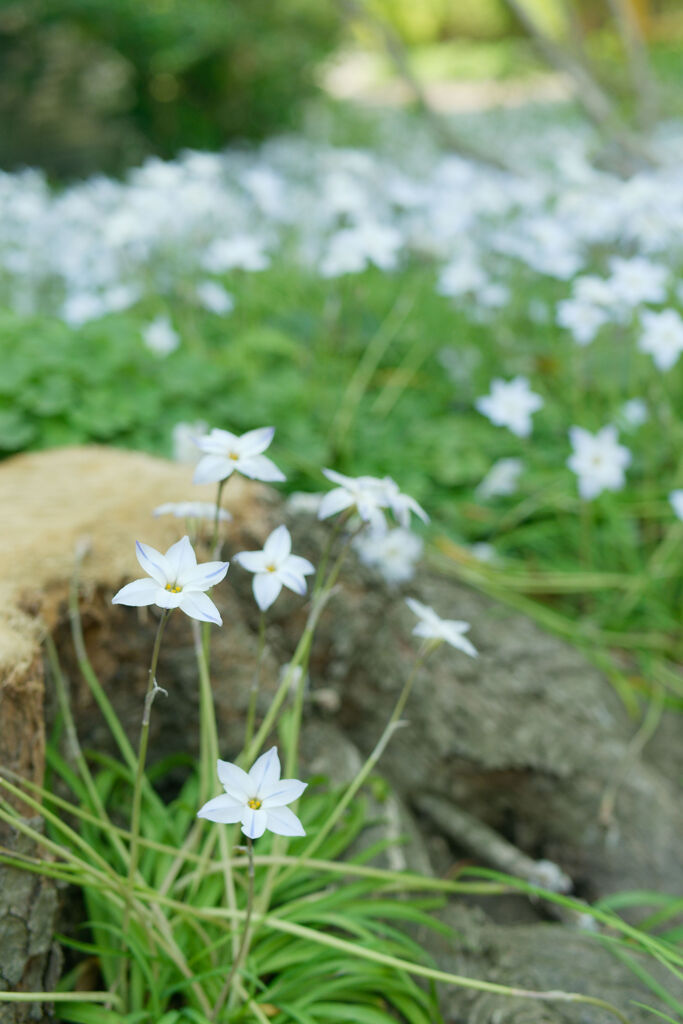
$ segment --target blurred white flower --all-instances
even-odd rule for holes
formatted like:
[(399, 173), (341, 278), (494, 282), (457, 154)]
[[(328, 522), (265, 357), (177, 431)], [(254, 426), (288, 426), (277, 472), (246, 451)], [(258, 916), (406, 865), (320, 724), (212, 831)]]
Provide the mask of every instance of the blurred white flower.
[(302, 557), (291, 554), (291, 536), (286, 526), (282, 524), (270, 534), (265, 543), (263, 550), (238, 552), (233, 559), (247, 571), (255, 573), (252, 586), (255, 599), (260, 609), (265, 612), (279, 596), (283, 585), (301, 595), (305, 595), (307, 587), (305, 576), (315, 572), (315, 568), (310, 561)]
[(577, 299), (570, 298), (559, 302), (557, 308), (557, 323), (571, 332), (576, 343), (582, 346), (586, 345), (593, 341), (597, 333), (609, 320), (609, 316), (605, 309), (599, 306)]
[(674, 512), (678, 519), (683, 520), (683, 489), (677, 489), (670, 492), (669, 496), (669, 500)]
[(201, 456), (197, 444), (198, 439), (208, 430), (208, 424), (202, 420), (194, 423), (179, 422), (172, 429), (172, 441), (173, 459), (181, 463), (196, 464)]
[(683, 319), (675, 310), (667, 309), (660, 312), (646, 311), (642, 313), (641, 318), (643, 332), (638, 341), (638, 349), (642, 352), (651, 355), (658, 369), (666, 372), (674, 366), (683, 350)]
[(501, 282), (495, 282), (491, 281), (476, 290), (475, 296), (476, 302), (487, 308), (494, 309), (499, 309), (506, 305), (510, 302), (511, 294), (510, 288)]
[(477, 657), (477, 650), (470, 641), (463, 634), (470, 629), (470, 624), (466, 622), (457, 620), (442, 620), (433, 609), (412, 598), (406, 598), (406, 603), (419, 620), (413, 630), (413, 634), (423, 638), (444, 641), (472, 657)]
[(248, 432), (240, 436), (214, 427), (209, 433), (195, 442), (204, 454), (197, 465), (193, 479), (193, 483), (207, 483), (225, 480), (234, 472), (238, 472), (252, 479), (268, 482), (285, 481), (284, 475), (272, 461), (262, 454), (269, 446), (274, 435), (274, 427), (263, 427)]
[[(153, 516), (170, 515), (177, 518), (214, 520), (216, 513), (215, 504), (210, 502), (194, 501), (182, 501), (165, 503), (156, 507), (153, 511)], [(218, 515), (219, 521), (229, 521), (233, 518), (230, 513), (220, 507)]]
[(614, 257), (610, 262), (611, 277), (608, 282), (616, 301), (631, 308), (644, 303), (661, 303), (665, 301), (669, 272), (667, 267), (653, 263), (648, 259), (640, 257), (625, 259)]
[(649, 416), (647, 406), (644, 400), (639, 398), (633, 398), (624, 403), (618, 413), (618, 419), (625, 428), (633, 430), (644, 424), (648, 420)]
[(128, 283), (120, 283), (109, 288), (102, 294), (102, 301), (107, 312), (121, 312), (131, 307), (140, 297), (140, 288), (136, 285)]
[(180, 344), (180, 337), (173, 327), (168, 316), (160, 315), (148, 324), (142, 331), (142, 335), (145, 346), (151, 351), (160, 356), (165, 356), (177, 349)]
[(330, 238), (327, 250), (319, 265), (319, 272), (324, 277), (333, 277), (348, 273), (360, 273), (371, 263), (384, 270), (394, 269), (397, 264), (402, 242), (402, 235), (392, 227), (368, 221), (362, 225), (341, 230)]
[(89, 292), (78, 292), (68, 295), (63, 304), (60, 317), (70, 326), (79, 327), (91, 321), (101, 318), (107, 311), (106, 304), (100, 295)]
[(471, 545), (470, 552), (477, 560), (487, 564), (493, 563), (497, 561), (497, 552), (494, 546), (486, 542), (478, 542)]
[(277, 750), (275, 746), (258, 758), (248, 773), (233, 763), (217, 760), (218, 777), (226, 793), (210, 800), (197, 812), (197, 816), (217, 823), (230, 824), (241, 823), (243, 833), (252, 840), (261, 837), (266, 830), (285, 836), (302, 836), (306, 834), (299, 819), (286, 805), (298, 800), (307, 787), (307, 783), (294, 779), (280, 779), (281, 769)]
[(505, 496), (513, 493), (517, 490), (519, 477), (523, 469), (523, 461), (518, 458), (511, 457), (497, 460), (491, 467), (489, 471), (476, 488), (475, 493), (480, 499), (486, 499), (498, 496)]
[(456, 297), (485, 288), (490, 284), (488, 278), (473, 254), (468, 252), (460, 255), (444, 266), (440, 272), (437, 285), (437, 291), (442, 295), (449, 297)]
[(292, 515), (303, 514), (307, 514), (317, 516), (323, 497), (323, 493), (300, 492), (296, 491), (288, 495), (285, 501), (285, 506)]
[(478, 398), (475, 402), (476, 409), (496, 425), (508, 427), (516, 436), (527, 437), (531, 432), (532, 426), (531, 415), (545, 404), (542, 398), (530, 390), (528, 378), (518, 376), (509, 382), (497, 378), (492, 381), (490, 395)]
[(387, 527), (383, 510), (387, 504), (387, 496), (381, 480), (370, 476), (362, 476), (355, 479), (329, 469), (322, 469), (323, 474), (332, 482), (339, 485), (323, 497), (318, 510), (318, 518), (322, 520), (348, 509), (355, 509), (362, 520), (371, 524), (374, 530), (383, 530)]
[(199, 301), (204, 308), (217, 315), (225, 315), (231, 312), (234, 308), (234, 298), (222, 285), (215, 281), (207, 280), (199, 283), (196, 287), (196, 294)]
[(220, 274), (236, 268), (252, 272), (265, 270), (270, 264), (270, 258), (268, 254), (265, 239), (257, 236), (244, 234), (222, 239), (218, 239), (211, 243), (201, 259), (201, 265), (207, 270), (212, 273)]
[(196, 557), (188, 537), (184, 536), (163, 554), (152, 547), (136, 541), (136, 558), (149, 578), (136, 580), (122, 587), (113, 598), (112, 603), (138, 607), (153, 604), (165, 609), (179, 608), (192, 618), (221, 625), (222, 620), (218, 609), (205, 592), (223, 580), (228, 570), (229, 563), (217, 561), (197, 564)]
[(619, 444), (617, 430), (613, 425), (607, 425), (594, 435), (579, 426), (570, 427), (569, 436), (573, 451), (566, 464), (578, 477), (579, 495), (587, 501), (596, 497), (605, 489), (615, 491), (620, 490), (625, 484), (625, 470), (631, 462), (631, 453), (627, 448)]
[(579, 303), (599, 307), (608, 310), (612, 308), (615, 302), (615, 294), (611, 282), (596, 275), (582, 275), (575, 279), (572, 286), (573, 297)]
[(353, 546), (362, 564), (374, 569), (392, 586), (409, 581), (414, 577), (416, 566), (422, 556), (423, 542), (420, 537), (408, 529), (401, 527), (378, 532), (371, 530), (359, 534), (353, 542)]

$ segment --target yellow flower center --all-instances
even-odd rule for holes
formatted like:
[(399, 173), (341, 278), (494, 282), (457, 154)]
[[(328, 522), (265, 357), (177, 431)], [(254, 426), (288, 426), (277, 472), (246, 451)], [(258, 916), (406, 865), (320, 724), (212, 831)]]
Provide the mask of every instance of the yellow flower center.
[(262, 801), (255, 797), (248, 800), (247, 805), (250, 809), (260, 809), (262, 805)]
[(266, 571), (272, 573), (276, 571), (276, 566), (273, 564), (268, 564), (266, 567)]
[(228, 453), (228, 458), (234, 461), (238, 461), (240, 457), (237, 453), (233, 452)]
[(182, 589), (179, 585), (167, 583), (165, 586), (165, 590), (174, 593), (180, 593)]

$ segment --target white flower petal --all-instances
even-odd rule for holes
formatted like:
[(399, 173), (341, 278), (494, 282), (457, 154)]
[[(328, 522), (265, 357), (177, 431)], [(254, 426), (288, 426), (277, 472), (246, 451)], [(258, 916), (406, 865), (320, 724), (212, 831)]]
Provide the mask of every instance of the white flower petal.
[(156, 603), (156, 595), (159, 588), (157, 583), (153, 579), (145, 578), (131, 582), (119, 590), (112, 600), (113, 604), (121, 604), (135, 607), (144, 606)]
[(422, 619), (426, 617), (428, 613), (432, 611), (429, 607), (411, 597), (406, 597), (405, 602), (415, 615)]
[(340, 487), (333, 490), (324, 495), (319, 506), (317, 515), (320, 520), (325, 519), (352, 506), (355, 501), (354, 497), (347, 491)]
[(461, 635), (448, 635), (444, 637), (448, 643), (455, 648), (458, 649), (472, 657), (478, 657), (478, 651), (469, 640), (469, 639)]
[(355, 480), (352, 478), (339, 473), (331, 469), (323, 468), (322, 473), (327, 479), (343, 488), (347, 488), (355, 484)]
[(143, 570), (162, 587), (170, 580), (170, 568), (165, 556), (154, 548), (139, 541), (136, 541), (136, 556), (139, 563)]
[(296, 779), (281, 779), (273, 784), (271, 788), (261, 786), (260, 795), (264, 808), (268, 810), (274, 807), (281, 807), (298, 800), (309, 784)]
[(230, 797), (239, 802), (245, 803), (253, 795), (251, 782), (246, 772), (236, 764), (218, 759), (217, 764), (217, 771), (218, 777), (221, 783)]
[(182, 611), (194, 619), (211, 623), (218, 625), (222, 625), (222, 618), (215, 604), (207, 594), (200, 591), (183, 591), (177, 596), (181, 598), (179, 605)]
[(234, 556), (234, 560), (238, 562), (242, 567), (248, 571), (256, 573), (264, 572), (268, 563), (268, 559), (263, 551), (244, 551), (238, 553)]
[(214, 561), (199, 564), (189, 571), (181, 574), (178, 582), (186, 590), (208, 590), (222, 581), (226, 576), (229, 566), (229, 562)]
[(269, 536), (265, 542), (263, 551), (269, 561), (279, 565), (282, 562), (291, 554), (291, 536), (288, 529), (285, 525), (281, 525), (274, 530)]
[(267, 811), (267, 828), (272, 832), (279, 835), (288, 836), (304, 836), (306, 833), (298, 817), (288, 807), (269, 808)]
[(247, 458), (260, 454), (266, 450), (272, 441), (275, 431), (275, 427), (263, 427), (245, 433), (238, 439), (238, 448), (240, 456)]
[(280, 779), (281, 770), (277, 747), (273, 746), (256, 760), (248, 773), (251, 786), (256, 788), (254, 794), (262, 798), (262, 787), (266, 790), (271, 789)]
[(244, 803), (233, 800), (229, 795), (222, 794), (206, 802), (197, 813), (197, 817), (205, 818), (215, 822), (227, 824), (233, 824), (241, 820), (244, 810)]
[(307, 586), (306, 581), (304, 577), (283, 567), (276, 574), (281, 583), (296, 593), (302, 596), (306, 594)]
[(315, 573), (316, 570), (312, 563), (307, 559), (296, 555), (290, 555), (284, 567), (287, 570), (303, 576)]
[(266, 829), (268, 821), (268, 815), (266, 811), (262, 809), (254, 809), (246, 807), (242, 809), (242, 815), (241, 820), (243, 833), (252, 839), (256, 839), (262, 836)]
[(235, 448), (239, 440), (238, 436), (230, 432), (217, 428), (213, 428), (208, 434), (203, 436), (198, 439), (197, 444), (201, 451), (207, 454), (227, 456), (227, 453)]
[(415, 635), (425, 638), (432, 639), (443, 638), (441, 631), (432, 624), (424, 620), (422, 620), (416, 624), (412, 632)]
[(172, 575), (169, 578), (168, 582), (179, 582), (186, 572), (190, 572), (197, 567), (196, 557), (188, 536), (186, 534), (183, 538), (171, 546), (167, 551), (165, 556)]
[(286, 480), (285, 476), (275, 464), (268, 457), (261, 455), (255, 455), (245, 459), (240, 459), (236, 467), (241, 473), (249, 478), (265, 482), (281, 482)]
[(182, 591), (176, 592), (170, 591), (158, 586), (156, 590), (155, 599), (155, 603), (160, 607), (166, 609), (171, 609), (179, 607), (183, 598)]
[(221, 455), (213, 454), (208, 454), (201, 458), (197, 465), (193, 478), (193, 482), (197, 484), (218, 482), (227, 478), (231, 475), (235, 467), (235, 462)]
[(254, 596), (259, 607), (264, 612), (272, 605), (279, 595), (282, 587), (282, 584), (275, 573), (265, 572), (263, 573), (258, 573), (254, 576), (252, 586)]

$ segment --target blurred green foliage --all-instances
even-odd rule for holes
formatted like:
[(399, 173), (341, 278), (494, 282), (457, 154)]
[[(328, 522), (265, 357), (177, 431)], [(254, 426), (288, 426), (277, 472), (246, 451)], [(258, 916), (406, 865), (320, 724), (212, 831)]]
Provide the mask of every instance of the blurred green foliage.
[(333, 4), (311, 0), (24, 0), (15, 2), (0, 2), (0, 165), (10, 168), (27, 164), (42, 166), (55, 176), (75, 176), (102, 170), (116, 172), (151, 152), (170, 157), (182, 148), (216, 149), (234, 138), (256, 138), (294, 125), (303, 100), (315, 92), (314, 68), (336, 45), (341, 27)]

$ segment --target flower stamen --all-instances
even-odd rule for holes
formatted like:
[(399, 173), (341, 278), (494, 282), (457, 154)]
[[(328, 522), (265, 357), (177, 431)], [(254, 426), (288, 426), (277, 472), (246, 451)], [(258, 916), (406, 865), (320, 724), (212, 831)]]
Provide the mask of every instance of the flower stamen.
[(183, 588), (175, 584), (167, 583), (165, 586), (165, 590), (174, 593), (180, 593)]
[(251, 809), (260, 809), (262, 805), (262, 801), (255, 797), (251, 798), (247, 801), (247, 806)]

